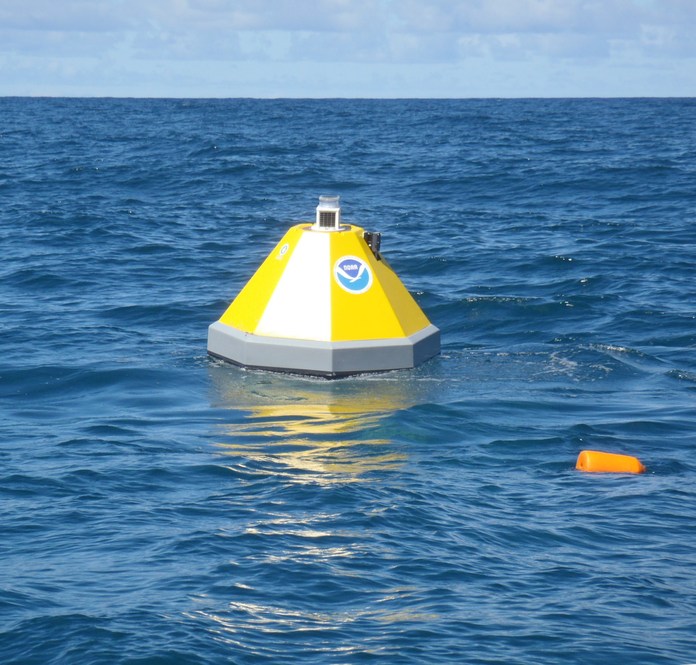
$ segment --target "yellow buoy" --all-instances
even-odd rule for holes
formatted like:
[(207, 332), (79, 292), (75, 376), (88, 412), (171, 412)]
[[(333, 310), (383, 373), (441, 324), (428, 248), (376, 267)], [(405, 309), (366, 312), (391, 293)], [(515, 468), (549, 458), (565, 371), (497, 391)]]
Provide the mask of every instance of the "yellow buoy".
[(638, 459), (632, 456), (597, 451), (583, 450), (578, 457), (576, 465), (577, 470), (588, 472), (623, 473), (639, 474), (645, 472), (645, 467)]
[(208, 353), (242, 366), (302, 373), (332, 378), (365, 372), (412, 368), (440, 352), (440, 332), (429, 320), (380, 253), (380, 234), (367, 232), (361, 227), (342, 223), (338, 197), (321, 196), (314, 223), (298, 224), (290, 228), (218, 321), (209, 326)]

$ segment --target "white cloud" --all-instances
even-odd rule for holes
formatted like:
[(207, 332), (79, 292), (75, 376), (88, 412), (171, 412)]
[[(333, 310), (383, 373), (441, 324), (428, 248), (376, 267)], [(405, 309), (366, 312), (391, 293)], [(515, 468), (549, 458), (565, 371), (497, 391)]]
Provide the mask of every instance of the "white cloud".
[[(696, 3), (690, 0), (309, 0), (116, 0), (97, 2), (90, 0), (4, 0), (0, 9), (0, 51), (18, 51), (26, 53), (64, 52), (69, 40), (80, 50), (91, 48), (90, 34), (97, 33), (110, 45), (135, 34), (135, 45), (145, 57), (244, 59), (249, 58), (243, 47), (238, 35), (260, 33), (289, 33), (294, 37), (285, 53), (276, 50), (276, 57), (328, 59), (334, 61), (377, 61), (410, 62), (454, 61), (468, 53), (457, 46), (475, 41), (492, 57), (504, 57), (571, 53), (578, 57), (584, 52), (593, 57), (608, 51), (612, 41), (630, 42), (654, 56), (662, 50), (668, 54), (696, 55), (696, 47), (691, 36), (696, 25)], [(569, 49), (560, 49), (557, 35), (569, 42)]]
[(132, 24), (127, 2), (120, 0), (109, 2), (95, 2), (88, 0), (62, 0), (58, 3), (47, 0), (4, 0), (0, 6), (0, 25), (3, 30), (23, 30), (35, 32), (45, 31), (54, 32), (58, 31), (71, 32), (108, 32), (127, 28)]
[[(2, 0), (0, 7), (0, 54), (5, 88), (0, 81), (0, 95), (8, 89), (6, 83), (30, 72), (43, 81), (51, 70), (55, 85), (94, 81), (94, 71), (101, 71), (106, 85), (122, 86), (156, 77), (151, 83), (158, 89), (185, 76), (195, 91), (242, 82), (251, 95), (297, 88), (297, 95), (309, 94), (315, 72), (337, 71), (358, 94), (390, 93), (401, 84), (405, 95), (422, 84), (424, 93), (442, 86), (443, 94), (458, 94), (450, 83), (453, 71), (461, 94), (480, 88), (487, 75), (504, 92), (513, 88), (520, 71), (527, 70), (530, 77), (555, 95), (564, 70), (582, 93), (590, 80), (603, 81), (610, 71), (615, 80), (627, 68), (636, 68), (631, 90), (638, 89), (641, 75), (648, 89), (664, 90), (666, 71), (682, 94), (696, 94), (696, 0), (60, 0)], [(603, 91), (612, 87), (602, 82)]]
[(543, 0), (481, 0), (461, 1), (433, 0), (429, 3), (422, 0), (404, 0), (398, 7), (398, 13), (404, 26), (411, 30), (433, 32), (454, 32), (466, 34), (552, 33), (585, 32), (616, 33), (634, 30), (641, 15), (644, 11), (635, 0)]

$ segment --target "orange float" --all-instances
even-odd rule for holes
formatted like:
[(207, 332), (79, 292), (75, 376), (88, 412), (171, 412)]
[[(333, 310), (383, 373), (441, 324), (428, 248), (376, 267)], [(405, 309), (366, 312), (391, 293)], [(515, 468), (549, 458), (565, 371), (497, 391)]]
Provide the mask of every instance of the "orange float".
[(575, 469), (586, 472), (623, 473), (638, 474), (645, 472), (645, 466), (635, 457), (627, 455), (588, 450), (584, 450), (579, 453)]

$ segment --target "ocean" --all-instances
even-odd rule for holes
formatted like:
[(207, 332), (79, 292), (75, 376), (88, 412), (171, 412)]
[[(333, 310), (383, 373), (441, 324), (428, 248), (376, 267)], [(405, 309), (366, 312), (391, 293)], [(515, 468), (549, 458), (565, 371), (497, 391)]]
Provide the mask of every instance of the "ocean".
[[(287, 663), (648, 664), (687, 665), (696, 656), (696, 99), (344, 100), (186, 100), (1, 98), (0, 117), (0, 663), (20, 665), (194, 665)], [(243, 369), (206, 356), (206, 333), (289, 226), (313, 218), (319, 194), (340, 194), (344, 219), (382, 234), (382, 252), (442, 335), (442, 354), (417, 368), (332, 381)], [(584, 448), (637, 456), (648, 469), (643, 475), (581, 473), (574, 464)]]

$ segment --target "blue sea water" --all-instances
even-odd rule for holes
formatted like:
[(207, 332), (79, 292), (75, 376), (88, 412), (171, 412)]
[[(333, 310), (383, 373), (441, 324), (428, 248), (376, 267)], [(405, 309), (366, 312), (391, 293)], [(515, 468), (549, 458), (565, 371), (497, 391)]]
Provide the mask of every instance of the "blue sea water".
[[(262, 663), (681, 664), (696, 662), (696, 100), (152, 100), (3, 98), (0, 109), (0, 662), (18, 664), (245, 664)], [(442, 355), (417, 369), (330, 381), (243, 370), (206, 356), (206, 333), (290, 224), (313, 218), (317, 195), (341, 194), (344, 218), (381, 233), (383, 253), (443, 335)], [(644, 476), (583, 474), (573, 467), (583, 448), (637, 455), (648, 468)]]

